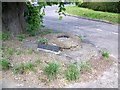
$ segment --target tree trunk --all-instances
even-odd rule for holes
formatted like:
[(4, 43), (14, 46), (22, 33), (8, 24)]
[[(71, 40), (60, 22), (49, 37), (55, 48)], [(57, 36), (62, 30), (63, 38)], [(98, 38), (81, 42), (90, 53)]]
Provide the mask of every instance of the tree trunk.
[(25, 3), (23, 2), (3, 2), (2, 5), (2, 20), (3, 26), (2, 24), (3, 30), (4, 31), (9, 31), (13, 37), (14, 36), (15, 36), (23, 32), (24, 30), (25, 32), (25, 26), (26, 28), (24, 16)]

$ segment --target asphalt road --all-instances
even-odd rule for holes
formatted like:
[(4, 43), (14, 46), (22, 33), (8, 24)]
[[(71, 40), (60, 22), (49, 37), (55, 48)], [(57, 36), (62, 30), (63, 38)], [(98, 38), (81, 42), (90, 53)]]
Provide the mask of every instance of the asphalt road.
[(69, 32), (73, 33), (74, 34), (81, 35), (85, 38), (84, 39), (90, 42), (100, 49), (103, 50), (108, 50), (110, 53), (111, 54), (116, 58), (118, 58), (118, 25), (115, 25), (102, 22), (90, 20), (80, 18), (69, 16), (64, 16), (64, 14), (62, 20), (59, 20), (59, 16), (58, 13), (54, 12), (57, 10), (57, 6), (51, 6), (53, 7), (48, 6), (45, 10), (46, 16), (45, 14), (44, 20), (44, 24), (46, 27), (56, 31)]

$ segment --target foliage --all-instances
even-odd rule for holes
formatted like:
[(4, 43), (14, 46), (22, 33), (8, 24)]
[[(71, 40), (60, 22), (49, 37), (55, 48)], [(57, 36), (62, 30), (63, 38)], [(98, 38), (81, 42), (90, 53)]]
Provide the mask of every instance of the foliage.
[[(44, 8), (48, 5), (51, 6), (54, 4), (58, 4), (59, 6), (58, 5), (59, 10), (59, 12), (58, 10), (59, 15), (64, 14), (65, 16), (64, 12), (65, 10), (64, 3), (62, 2), (49, 2), (43, 1), (45, 2), (38, 2), (39, 6), (34, 6), (29, 2), (25, 3), (27, 4), (27, 12), (26, 10), (25, 15), (27, 23), (27, 30), (30, 35), (33, 36), (37, 34), (39, 30), (42, 25), (43, 21), (43, 17), (45, 14)], [(61, 17), (60, 15), (60, 19), (63, 19)]]
[(65, 12), (70, 14), (82, 17), (84, 17), (92, 19), (96, 19), (106, 21), (113, 23), (116, 23), (114, 24), (119, 23), (120, 23), (120, 21), (118, 19), (118, 14), (116, 13), (105, 12), (99, 11), (95, 11), (90, 9), (77, 7), (78, 6), (66, 6), (66, 11)]
[(102, 55), (105, 59), (107, 59), (111, 56), (110, 55), (108, 51), (104, 51), (103, 50)]
[(54, 79), (54, 76), (55, 78), (59, 71), (59, 65), (56, 63), (49, 63), (48, 66), (45, 67), (44, 72), (46, 76), (47, 74), (47, 76), (49, 80), (49, 81), (53, 79)]
[(79, 79), (80, 73), (77, 67), (75, 66), (77, 65), (72, 64), (70, 65), (69, 65), (65, 73), (65, 76), (68, 81), (72, 81), (77, 80)]
[(42, 21), (39, 20), (41, 20), (40, 13), (40, 8), (37, 6), (32, 6), (31, 3), (27, 3), (27, 7), (28, 9), (26, 13), (25, 14), (27, 18), (26, 20), (27, 22), (27, 29), (28, 33), (32, 36), (36, 35), (36, 34), (38, 31), (40, 27), (40, 25)]
[(10, 68), (10, 64), (8, 60), (6, 58), (2, 58), (0, 61), (0, 71), (1, 69), (4, 70), (8, 70)]
[(9, 39), (10, 37), (10, 33), (8, 32), (1, 32), (0, 35), (0, 40), (3, 40), (4, 41)]
[(23, 74), (28, 71), (35, 71), (34, 65), (30, 62), (28, 63), (22, 63), (14, 66), (13, 68), (13, 72), (16, 74)]
[(36, 40), (36, 44), (37, 43), (47, 44), (48, 43), (48, 39), (45, 39), (41, 37), (40, 37)]
[(81, 62), (80, 67), (80, 71), (85, 72), (90, 72), (92, 68), (91, 64), (88, 62)]
[(119, 11), (118, 6), (119, 8), (119, 3), (117, 2), (86, 2), (82, 3), (80, 3), (76, 4), (80, 7), (82, 7), (87, 8), (99, 11), (112, 12), (118, 13)]
[(23, 41), (26, 37), (24, 34), (20, 34), (18, 37), (19, 42), (20, 41)]

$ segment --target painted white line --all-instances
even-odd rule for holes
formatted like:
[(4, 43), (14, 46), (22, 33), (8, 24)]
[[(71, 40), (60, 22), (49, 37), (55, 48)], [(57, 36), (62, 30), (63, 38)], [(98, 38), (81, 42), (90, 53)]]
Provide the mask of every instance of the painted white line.
[(104, 30), (98, 29), (95, 30), (99, 31), (103, 31)]
[(112, 32), (109, 33), (118, 35), (118, 33)]

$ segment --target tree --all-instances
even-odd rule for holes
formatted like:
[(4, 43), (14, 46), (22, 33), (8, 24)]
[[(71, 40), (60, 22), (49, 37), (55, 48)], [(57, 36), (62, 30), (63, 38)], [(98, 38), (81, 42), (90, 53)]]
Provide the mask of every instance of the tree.
[[(64, 3), (60, 2), (38, 2), (39, 6), (35, 6), (34, 8), (31, 4), (32, 3), (20, 2), (2, 2), (2, 27), (3, 31), (7, 31), (8, 33), (8, 31), (13, 35), (11, 36), (15, 36), (21, 33), (26, 33), (27, 30), (31, 35), (34, 35), (35, 34), (34, 31), (38, 30), (42, 22), (42, 19), (45, 13), (44, 14), (44, 10), (42, 11), (41, 10), (41, 8), (45, 7), (43, 8), (45, 8), (46, 5), (50, 5), (50, 6), (54, 4), (59, 4), (59, 9), (58, 13), (60, 14), (64, 14), (63, 11), (65, 10), (64, 5)], [(41, 14), (40, 13), (40, 12), (43, 12)]]

